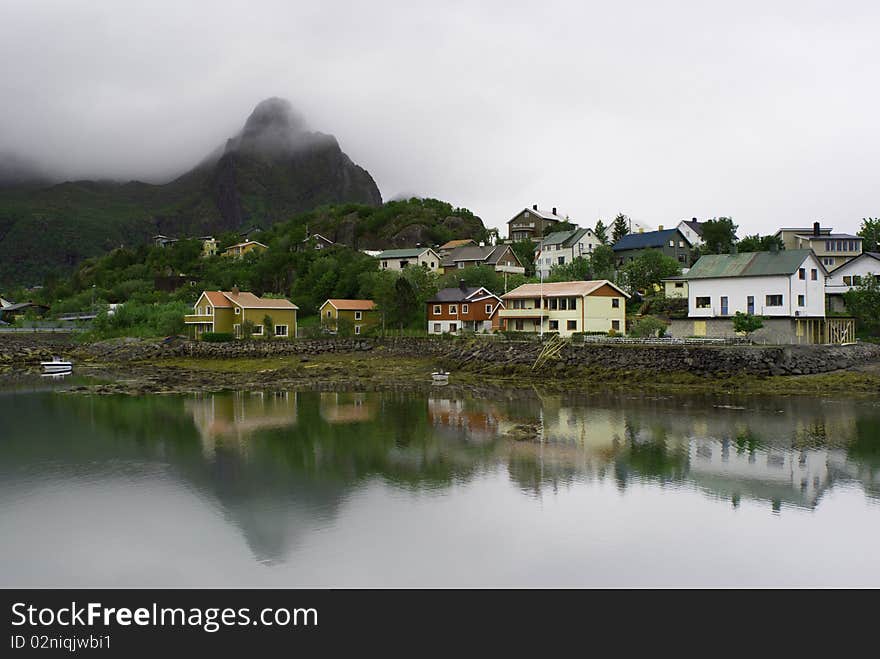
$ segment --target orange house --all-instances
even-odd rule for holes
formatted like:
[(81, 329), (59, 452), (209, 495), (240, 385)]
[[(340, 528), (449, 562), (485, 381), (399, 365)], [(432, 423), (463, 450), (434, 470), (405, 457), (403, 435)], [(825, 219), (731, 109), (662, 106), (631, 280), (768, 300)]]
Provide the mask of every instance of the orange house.
[(490, 332), (493, 328), (493, 317), (497, 309), (504, 306), (500, 298), (483, 287), (467, 287), (462, 283), (459, 287), (442, 289), (427, 303), (427, 328), (428, 334), (458, 333), (462, 330), (481, 332)]

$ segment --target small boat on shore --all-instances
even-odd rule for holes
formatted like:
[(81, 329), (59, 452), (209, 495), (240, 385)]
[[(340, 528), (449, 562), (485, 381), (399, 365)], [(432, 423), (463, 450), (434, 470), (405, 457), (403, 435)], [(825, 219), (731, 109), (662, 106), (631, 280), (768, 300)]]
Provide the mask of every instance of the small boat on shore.
[(51, 374), (64, 373), (72, 371), (73, 365), (71, 361), (60, 359), (62, 358), (56, 356), (50, 361), (45, 361), (41, 362), (41, 366), (46, 373)]
[(448, 383), (449, 373), (441, 369), (432, 373), (432, 381), (436, 384), (444, 384)]

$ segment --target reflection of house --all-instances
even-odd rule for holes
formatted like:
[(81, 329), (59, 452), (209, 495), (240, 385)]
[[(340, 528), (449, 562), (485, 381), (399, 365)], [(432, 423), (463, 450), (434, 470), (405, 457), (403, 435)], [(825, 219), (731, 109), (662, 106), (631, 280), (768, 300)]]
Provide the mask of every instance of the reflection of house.
[(250, 253), (259, 254), (268, 250), (268, 246), (256, 241), (249, 240), (244, 242), (233, 245), (229, 247), (223, 252), (223, 256), (238, 258), (242, 258)]
[(525, 284), (503, 295), (504, 307), (499, 312), (501, 330), (532, 332), (557, 332), (564, 337), (579, 332), (625, 332), (625, 300), (630, 296), (608, 280), (592, 280), (535, 284)]
[(483, 287), (467, 287), (462, 279), (459, 287), (440, 289), (427, 303), (427, 334), (457, 333), (463, 330), (478, 332), (488, 332), (493, 329), (492, 324), (496, 309), (503, 304), (499, 298)]
[(223, 394), (198, 395), (194, 398), (186, 400), (185, 404), (200, 434), (205, 455), (213, 455), (219, 444), (246, 452), (248, 439), (256, 432), (269, 429), (290, 427), (297, 423), (297, 397), (296, 392), (238, 392)]
[(413, 248), (411, 249), (395, 249), (382, 251), (376, 257), (382, 270), (393, 270), (398, 271), (414, 265), (419, 265), (431, 271), (435, 272), (439, 270), (441, 259), (431, 248)]
[(263, 337), (266, 331), (265, 324), (267, 317), (272, 321), (272, 336), (280, 338), (296, 337), (296, 314), (298, 307), (286, 299), (264, 298), (234, 288), (230, 292), (216, 291), (204, 291), (194, 305), (194, 313), (184, 317), (184, 323), (189, 327), (194, 338), (198, 338), (206, 332), (233, 333), (237, 337), (242, 337), (242, 325), (249, 322), (253, 325), (252, 336)]
[(512, 424), (502, 416), (494, 406), (489, 405), (484, 401), (476, 401), (428, 398), (428, 420), (435, 428), (451, 431), (455, 437), (470, 441), (486, 442), (497, 438), (501, 432), (507, 431)]
[(373, 300), (327, 299), (319, 308), (319, 314), (322, 327), (331, 332), (338, 332), (338, 323), (340, 319), (351, 325), (354, 334), (358, 335), (370, 327), (379, 323), (380, 316)]
[(376, 416), (377, 404), (375, 397), (371, 397), (366, 393), (361, 392), (339, 393), (325, 393), (320, 393), (320, 415), (327, 422), (333, 424), (359, 423), (373, 420)]
[(812, 508), (816, 505), (822, 493), (830, 484), (828, 462), (831, 451), (827, 449), (812, 449), (794, 450), (786, 448), (748, 449), (737, 450), (737, 446), (729, 440), (719, 441), (696, 439), (691, 442), (689, 452), (689, 475), (697, 485), (725, 498), (745, 497), (773, 501), (775, 506), (782, 502)]
[(826, 301), (829, 307), (828, 311), (841, 312), (846, 311), (843, 297), (845, 293), (859, 286), (871, 276), (880, 281), (880, 253), (874, 252), (864, 252), (858, 256), (829, 272), (825, 285)]

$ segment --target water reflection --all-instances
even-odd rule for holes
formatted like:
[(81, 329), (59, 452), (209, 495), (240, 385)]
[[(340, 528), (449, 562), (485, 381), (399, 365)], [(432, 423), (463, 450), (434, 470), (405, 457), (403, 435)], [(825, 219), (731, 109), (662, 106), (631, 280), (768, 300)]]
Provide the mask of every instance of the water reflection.
[[(677, 492), (689, 491), (708, 501), (725, 501), (715, 514), (753, 501), (768, 515), (789, 509), (816, 510), (837, 485), (857, 488), (872, 501), (880, 497), (880, 408), (872, 401), (789, 399), (735, 401), (694, 398), (513, 394), (492, 401), (457, 394), (444, 387), (427, 396), (396, 393), (241, 392), (183, 397), (106, 397), (28, 393), (0, 396), (0, 418), (7, 419), (0, 441), (0, 530), (5, 530), (3, 515), (15, 515), (17, 504), (46, 490), (100, 484), (105, 500), (129, 501), (134, 483), (183, 486), (237, 529), (254, 558), (268, 566), (285, 563), (339, 523), (342, 509), (360, 504), (377, 481), (413, 505), (433, 495), (441, 499), (465, 486), (504, 480), (524, 503), (562, 496), (580, 484), (609, 485), (622, 497), (634, 489), (659, 486), (660, 505), (673, 517), (679, 515)], [(490, 500), (484, 510), (469, 513), (492, 517)]]

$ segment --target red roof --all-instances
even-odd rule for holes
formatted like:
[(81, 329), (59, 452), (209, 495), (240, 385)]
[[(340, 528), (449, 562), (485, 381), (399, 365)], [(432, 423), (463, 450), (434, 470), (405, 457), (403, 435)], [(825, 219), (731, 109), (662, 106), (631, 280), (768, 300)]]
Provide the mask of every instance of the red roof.
[(220, 291), (205, 291), (203, 293), (214, 307), (225, 308), (230, 308), (233, 306), (228, 299)]

